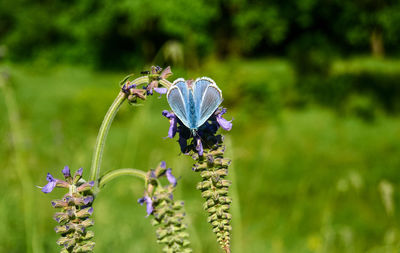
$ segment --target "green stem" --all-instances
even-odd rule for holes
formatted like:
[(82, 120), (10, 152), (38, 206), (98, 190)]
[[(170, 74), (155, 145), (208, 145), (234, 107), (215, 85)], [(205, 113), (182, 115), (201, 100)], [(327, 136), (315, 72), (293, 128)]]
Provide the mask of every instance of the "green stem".
[(146, 174), (145, 172), (140, 170), (129, 168), (125, 168), (121, 169), (117, 169), (107, 173), (99, 179), (99, 188), (102, 188), (105, 184), (118, 177), (127, 175), (129, 176), (133, 176), (142, 179), (146, 182), (147, 181)]
[(112, 122), (118, 110), (126, 98), (126, 93), (120, 92), (117, 97), (112, 104), (106, 114), (99, 130), (95, 146), (95, 150), (93, 156), (90, 174), (90, 180), (95, 180), (95, 188), (99, 187), (97, 181), (99, 177), (100, 170), (103, 152), (107, 135)]
[[(91, 167), (90, 176), (90, 180), (95, 181), (95, 191), (99, 190), (98, 189), (98, 181), (100, 173), (103, 152), (108, 132), (114, 118), (120, 107), (127, 97), (125, 93), (121, 91), (110, 107), (106, 114), (99, 130), (95, 146)], [(138, 85), (149, 82), (149, 78), (146, 76), (142, 76), (132, 81), (132, 83)]]

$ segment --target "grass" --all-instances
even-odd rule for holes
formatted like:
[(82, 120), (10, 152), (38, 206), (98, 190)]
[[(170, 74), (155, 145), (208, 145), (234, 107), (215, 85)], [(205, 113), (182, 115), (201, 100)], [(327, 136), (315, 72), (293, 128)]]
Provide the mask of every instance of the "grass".
[[(188, 73), (177, 69), (178, 76), (194, 77), (206, 74), (215, 79), (224, 92), (226, 105), (230, 108), (227, 118), (234, 117), (234, 129), (228, 134), (231, 143), (229, 152), (233, 160), (235, 193), (232, 209), (235, 215), (240, 214), (241, 220), (234, 220), (233, 237), (233, 252), (393, 252), (399, 250), (400, 234), (399, 225), (400, 153), (399, 116), (379, 114), (372, 123), (350, 115), (345, 116), (313, 105), (301, 110), (286, 108), (284, 102), (274, 109), (272, 102), (263, 100), (278, 92), (277, 101), (283, 101), (294, 92), (291, 88), (296, 82), (296, 76), (289, 64), (282, 60), (259, 60), (250, 62), (232, 61), (223, 64), (211, 61), (198, 72)], [(47, 171), (60, 177), (63, 166), (68, 164), (72, 169), (85, 168), (84, 175), (88, 176), (91, 157), (98, 128), (105, 113), (118, 91), (118, 83), (127, 73), (100, 73), (78, 67), (60, 66), (40, 71), (26, 67), (13, 65), (9, 67), (22, 120), (24, 143), (28, 154), (24, 162), (28, 168), (34, 206), (31, 216), (35, 218), (36, 252), (56, 252), (58, 247), (55, 243), (57, 237), (53, 229), (56, 223), (51, 218), (54, 211), (49, 202), (63, 195), (61, 189), (45, 195), (34, 185), (44, 185)], [(145, 170), (156, 167), (160, 160), (165, 160), (180, 178), (175, 198), (185, 200), (194, 252), (218, 252), (218, 246), (206, 220), (206, 213), (201, 210), (202, 199), (195, 186), (200, 176), (190, 170), (192, 161), (179, 153), (179, 148), (175, 140), (163, 139), (167, 134), (168, 121), (161, 116), (161, 110), (170, 108), (165, 100), (152, 97), (141, 106), (123, 105), (111, 129), (104, 156), (103, 171), (125, 167)], [(160, 252), (149, 219), (145, 219), (145, 209), (135, 202), (143, 193), (143, 185), (139, 180), (129, 177), (116, 180), (105, 186), (94, 204), (95, 216), (96, 252)], [(21, 185), (11, 159), (13, 152), (10, 136), (13, 130), (9, 128), (3, 94), (0, 95), (0, 143), (0, 183), (3, 189), (0, 193), (0, 252), (26, 252)], [(380, 189), (383, 181), (393, 186), (393, 195), (388, 197), (395, 207), (393, 215), (386, 211)], [(259, 100), (254, 99), (258, 90), (265, 82), (268, 87)]]

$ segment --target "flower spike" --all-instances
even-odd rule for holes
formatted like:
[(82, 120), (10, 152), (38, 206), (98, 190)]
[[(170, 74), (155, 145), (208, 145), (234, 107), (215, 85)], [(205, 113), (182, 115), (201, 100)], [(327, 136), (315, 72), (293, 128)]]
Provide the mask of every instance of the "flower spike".
[(95, 244), (92, 240), (94, 233), (87, 229), (95, 223), (89, 217), (92, 215), (93, 211), (92, 205), (94, 197), (92, 191), (91, 191), (94, 185), (94, 181), (86, 182), (82, 179), (81, 180), (83, 170), (82, 168), (75, 172), (74, 176), (72, 179), (69, 167), (65, 166), (62, 172), (67, 182), (54, 178), (49, 172), (47, 175), (48, 184), (41, 189), (45, 193), (49, 193), (56, 187), (68, 188), (68, 191), (61, 200), (53, 200), (51, 203), (54, 208), (61, 208), (60, 212), (56, 212), (53, 218), (59, 225), (55, 227), (55, 231), (61, 235), (57, 243), (64, 248), (62, 248), (61, 252), (92, 252)]
[(193, 171), (199, 172), (203, 180), (197, 184), (197, 188), (202, 192), (201, 196), (205, 199), (204, 208), (209, 215), (208, 221), (212, 226), (214, 232), (221, 247), (226, 253), (230, 252), (230, 233), (231, 229), (230, 221), (232, 217), (229, 212), (231, 199), (228, 195), (228, 188), (231, 182), (225, 179), (228, 172), (228, 167), (230, 163), (229, 159), (224, 158), (225, 147), (223, 145), (223, 136), (216, 133), (220, 127), (229, 132), (232, 128), (232, 121), (225, 120), (222, 116), (226, 113), (226, 109), (221, 107), (200, 127), (194, 135), (185, 125), (180, 122), (173, 112), (163, 111), (162, 115), (169, 119), (170, 123), (170, 127), (168, 133), (168, 138), (173, 138), (177, 132), (179, 136), (178, 142), (182, 153), (186, 155), (191, 155), (195, 162), (193, 166)]
[[(171, 168), (166, 169), (166, 164), (163, 160), (154, 171), (150, 170), (146, 175), (156, 175), (156, 180), (149, 184), (145, 192), (145, 196), (139, 199), (138, 202), (142, 205), (146, 202), (146, 209), (147, 217), (151, 215), (153, 217), (152, 224), (157, 227), (156, 233), (157, 239), (157, 243), (164, 244), (163, 252), (169, 252), (174, 253), (183, 252), (188, 253), (193, 251), (189, 247), (190, 243), (188, 239), (188, 235), (186, 231), (186, 225), (182, 222), (185, 215), (183, 211), (183, 201), (175, 201), (173, 197), (173, 192), (176, 186), (177, 182), (176, 178), (172, 174)], [(159, 185), (157, 180), (165, 176), (170, 184), (165, 186)]]

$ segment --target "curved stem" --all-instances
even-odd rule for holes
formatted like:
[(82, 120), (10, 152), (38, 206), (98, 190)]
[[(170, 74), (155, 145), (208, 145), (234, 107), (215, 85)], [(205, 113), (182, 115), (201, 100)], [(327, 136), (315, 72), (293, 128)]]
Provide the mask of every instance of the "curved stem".
[(99, 187), (97, 181), (99, 177), (103, 151), (104, 151), (104, 146), (109, 129), (114, 118), (118, 110), (126, 98), (126, 93), (120, 92), (117, 97), (112, 104), (106, 114), (99, 130), (95, 146), (95, 150), (93, 156), (91, 167), (90, 176), (90, 180), (95, 180), (95, 188)]
[[(99, 178), (102, 159), (102, 155), (104, 150), (104, 147), (108, 132), (112, 122), (118, 110), (127, 97), (127, 96), (124, 92), (120, 92), (107, 112), (101, 125), (97, 138), (93, 155), (90, 174), (90, 180), (95, 181), (95, 190), (99, 189)], [(138, 85), (149, 82), (149, 76), (142, 76), (130, 82)], [(168, 88), (172, 85), (167, 79), (162, 79), (158, 82), (164, 86)]]
[(105, 175), (100, 178), (99, 183), (99, 188), (103, 187), (105, 184), (118, 177), (126, 175), (132, 176), (143, 179), (145, 182), (147, 181), (146, 174), (145, 172), (140, 170), (129, 168), (122, 168), (124, 169), (120, 169), (114, 170), (105, 174)]
[[(112, 122), (118, 110), (122, 104), (125, 100), (127, 96), (124, 92), (120, 92), (117, 97), (112, 104), (106, 114), (99, 130), (95, 146), (91, 167), (90, 176), (90, 180), (95, 181), (95, 189), (98, 189), (98, 181), (100, 173), (101, 164), (102, 160), (102, 156), (107, 135)], [(149, 82), (149, 78), (147, 76), (143, 76), (131, 81), (138, 85)]]

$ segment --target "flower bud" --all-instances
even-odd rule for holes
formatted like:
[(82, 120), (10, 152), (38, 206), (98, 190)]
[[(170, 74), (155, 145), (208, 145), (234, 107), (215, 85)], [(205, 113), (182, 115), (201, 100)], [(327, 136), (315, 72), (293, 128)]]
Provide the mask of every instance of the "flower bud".
[(77, 191), (80, 192), (88, 191), (88, 190), (92, 189), (92, 188), (94, 185), (94, 181), (89, 181), (91, 182), (87, 182), (82, 184), (78, 187), (77, 186)]
[(70, 217), (69, 216), (67, 213), (59, 212), (58, 212), (54, 214), (53, 218), (59, 223), (63, 223), (69, 220)]
[(75, 248), (77, 249), (73, 251), (76, 252), (92, 252), (95, 245), (95, 242), (91, 241), (87, 242), (83, 243), (85, 244), (79, 245), (79, 246)]
[(73, 229), (72, 226), (71, 226), (67, 224), (66, 225), (62, 225), (58, 226), (55, 227), (55, 232), (57, 233), (61, 233), (61, 234), (71, 231)]
[(88, 207), (83, 209), (82, 209), (76, 213), (76, 217), (81, 218), (85, 218), (90, 216), (93, 212), (93, 207)]
[(73, 179), (72, 183), (73, 181), (73, 184), (75, 184), (81, 179), (83, 171), (83, 168), (81, 168), (77, 170), (74, 175)]
[(85, 220), (84, 220), (81, 224), (86, 228), (94, 225), (94, 221), (91, 219), (87, 219)]
[(54, 208), (59, 208), (66, 207), (68, 206), (68, 202), (67, 204), (64, 200), (53, 200), (51, 203)]

